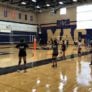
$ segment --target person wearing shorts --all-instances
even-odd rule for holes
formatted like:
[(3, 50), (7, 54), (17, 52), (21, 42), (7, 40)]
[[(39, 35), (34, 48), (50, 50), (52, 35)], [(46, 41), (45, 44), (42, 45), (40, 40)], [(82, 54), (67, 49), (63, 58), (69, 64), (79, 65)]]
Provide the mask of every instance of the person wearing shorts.
[(56, 59), (58, 55), (58, 44), (56, 38), (53, 42), (52, 49), (53, 47), (52, 59), (52, 63), (53, 63), (52, 67), (57, 67), (57, 63)]
[(23, 58), (24, 64), (25, 69), (26, 67), (26, 48), (28, 48), (28, 46), (24, 41), (24, 39), (21, 39), (19, 44), (15, 45), (17, 46), (15, 47), (19, 49), (19, 55), (18, 53), (19, 60), (18, 65), (19, 67), (22, 61)]
[(65, 58), (65, 54), (66, 46), (64, 42), (64, 39), (62, 45), (62, 46), (63, 58)]
[(82, 45), (80, 40), (78, 43), (78, 56), (81, 56), (81, 47)]

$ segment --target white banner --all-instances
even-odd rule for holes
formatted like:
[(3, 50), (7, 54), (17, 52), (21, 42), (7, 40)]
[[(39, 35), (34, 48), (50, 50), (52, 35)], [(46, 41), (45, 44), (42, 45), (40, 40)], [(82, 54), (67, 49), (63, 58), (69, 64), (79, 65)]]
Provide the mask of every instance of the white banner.
[[(4, 21), (0, 21), (0, 32), (3, 32), (5, 30), (5, 32), (10, 32), (12, 30), (12, 31), (28, 31), (28, 32), (37, 32), (37, 26), (36, 25), (29, 25), (29, 24), (20, 24), (20, 23), (4, 22)], [(9, 31), (10, 30), (10, 31)]]

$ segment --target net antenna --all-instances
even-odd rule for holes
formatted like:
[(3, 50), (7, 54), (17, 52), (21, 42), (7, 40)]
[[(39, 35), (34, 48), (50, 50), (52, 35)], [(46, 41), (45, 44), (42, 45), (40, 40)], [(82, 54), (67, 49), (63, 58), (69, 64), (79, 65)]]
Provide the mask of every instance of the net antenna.
[(12, 26), (10, 25), (9, 24), (7, 28), (10, 30), (9, 39), (10, 37), (9, 45), (10, 43), (10, 51), (13, 52), (15, 50), (12, 48), (14, 44), (13, 39), (12, 35), (13, 36)]
[(8, 28), (10, 31), (10, 39), (9, 43), (12, 45), (13, 44), (13, 40), (12, 36), (13, 34), (11, 25), (9, 25)]

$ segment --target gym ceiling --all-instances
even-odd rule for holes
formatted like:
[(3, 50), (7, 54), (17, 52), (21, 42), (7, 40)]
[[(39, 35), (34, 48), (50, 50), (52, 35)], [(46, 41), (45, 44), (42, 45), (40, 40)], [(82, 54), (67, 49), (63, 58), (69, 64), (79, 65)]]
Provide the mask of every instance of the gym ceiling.
[(71, 5), (69, 6), (73, 5), (77, 5), (78, 3), (78, 5), (92, 2), (92, 0), (0, 0), (0, 4), (3, 5), (8, 6), (6, 7), (11, 7), (25, 11), (32, 11), (39, 12), (49, 9), (56, 9), (56, 10), (62, 7), (68, 6)]

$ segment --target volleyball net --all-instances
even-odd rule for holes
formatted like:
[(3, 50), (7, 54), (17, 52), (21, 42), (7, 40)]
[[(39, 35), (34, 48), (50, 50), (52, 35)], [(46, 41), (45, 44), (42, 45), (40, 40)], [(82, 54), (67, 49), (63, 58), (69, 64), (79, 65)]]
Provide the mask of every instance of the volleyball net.
[(34, 42), (34, 39), (35, 35), (34, 34), (32, 35), (23, 34), (19, 34), (7, 33), (1, 33), (0, 36), (0, 45), (14, 45), (20, 42), (21, 39), (24, 39), (25, 42), (30, 44)]

